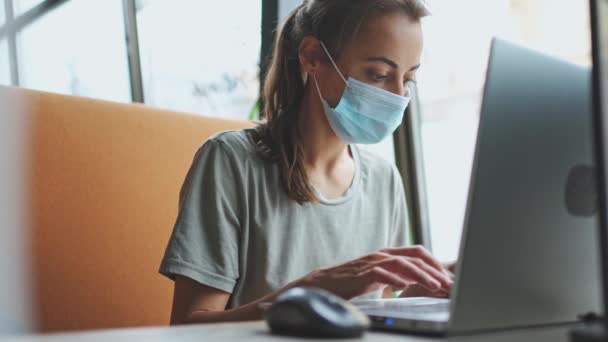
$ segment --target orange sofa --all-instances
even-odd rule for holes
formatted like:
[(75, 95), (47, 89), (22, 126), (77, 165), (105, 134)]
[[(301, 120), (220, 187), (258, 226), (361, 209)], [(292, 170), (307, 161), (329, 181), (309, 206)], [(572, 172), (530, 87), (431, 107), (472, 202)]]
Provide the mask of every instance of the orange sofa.
[(17, 103), (27, 118), (28, 200), (29, 240), (33, 312), (36, 331), (42, 332), (156, 325), (166, 325), (169, 321), (172, 297), (172, 282), (159, 275), (157, 270), (177, 214), (179, 190), (196, 149), (211, 135), (219, 131), (252, 127), (252, 122), (230, 121), (162, 110), (134, 104), (123, 104), (0, 86), (0, 103)]

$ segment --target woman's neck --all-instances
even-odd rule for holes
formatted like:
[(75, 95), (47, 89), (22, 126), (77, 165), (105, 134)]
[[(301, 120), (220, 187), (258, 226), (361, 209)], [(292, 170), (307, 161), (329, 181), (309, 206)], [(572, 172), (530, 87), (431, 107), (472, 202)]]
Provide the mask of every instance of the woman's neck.
[(304, 150), (304, 162), (307, 167), (326, 170), (331, 169), (345, 157), (349, 157), (347, 146), (335, 133), (331, 127), (327, 118), (322, 104), (316, 91), (309, 82), (306, 87), (304, 95), (300, 109), (298, 127)]

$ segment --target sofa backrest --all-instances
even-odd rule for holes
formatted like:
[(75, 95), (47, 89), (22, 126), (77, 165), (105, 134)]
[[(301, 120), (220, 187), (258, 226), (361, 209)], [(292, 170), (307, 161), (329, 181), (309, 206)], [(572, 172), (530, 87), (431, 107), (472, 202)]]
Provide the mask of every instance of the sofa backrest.
[(173, 112), (134, 104), (123, 104), (0, 86), (0, 101), (16, 103), (27, 119), (28, 206), (31, 275), (33, 312), (36, 330), (42, 332), (169, 324), (173, 284), (157, 272), (177, 214), (179, 190), (197, 148), (209, 137), (219, 131), (251, 127), (253, 123), (225, 120)]

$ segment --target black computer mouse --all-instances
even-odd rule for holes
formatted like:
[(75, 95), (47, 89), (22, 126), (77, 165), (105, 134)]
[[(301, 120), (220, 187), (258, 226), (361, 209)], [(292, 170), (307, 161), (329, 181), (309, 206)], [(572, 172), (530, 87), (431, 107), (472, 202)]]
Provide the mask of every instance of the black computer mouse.
[(268, 309), (265, 314), (267, 323), (272, 333), (284, 335), (312, 337), (334, 337), (338, 338), (359, 337), (369, 328), (370, 324), (369, 318), (356, 307), (343, 299), (323, 289), (297, 287), (288, 290), (278, 296), (276, 300)]

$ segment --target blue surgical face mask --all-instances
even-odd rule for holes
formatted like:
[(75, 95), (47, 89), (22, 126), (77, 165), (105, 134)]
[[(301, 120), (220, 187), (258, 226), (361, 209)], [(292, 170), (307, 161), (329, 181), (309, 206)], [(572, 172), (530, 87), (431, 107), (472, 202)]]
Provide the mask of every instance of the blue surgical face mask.
[(333, 109), (322, 96), (315, 76), (313, 75), (316, 87), (330, 125), (339, 138), (350, 144), (373, 144), (381, 141), (393, 133), (402, 122), (404, 113), (410, 100), (410, 96), (401, 96), (354, 79), (349, 77), (347, 81), (340, 71), (322, 41), (322, 46), (337, 72), (347, 85), (337, 106)]

